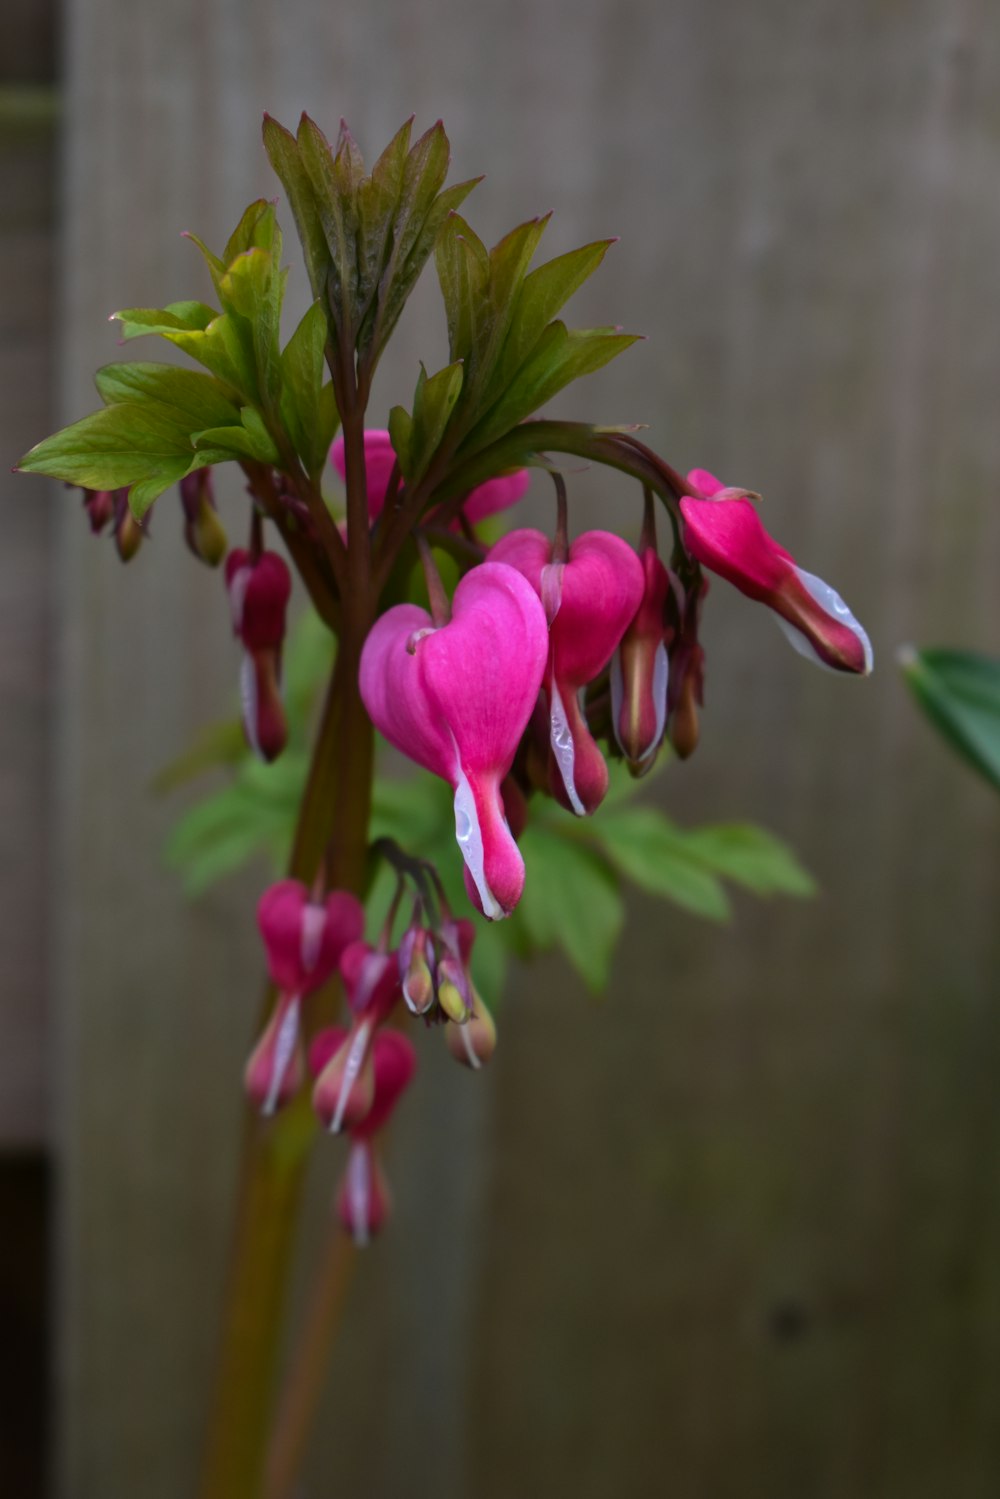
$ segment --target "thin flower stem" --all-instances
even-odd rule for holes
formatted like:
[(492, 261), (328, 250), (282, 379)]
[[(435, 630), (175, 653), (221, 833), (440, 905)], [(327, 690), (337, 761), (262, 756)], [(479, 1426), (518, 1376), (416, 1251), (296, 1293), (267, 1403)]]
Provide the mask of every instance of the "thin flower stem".
[(312, 1289), (308, 1311), (290, 1360), (290, 1373), (280, 1398), (266, 1465), (265, 1499), (294, 1499), (297, 1480), (327, 1374), (331, 1351), (341, 1324), (343, 1311), (356, 1263), (356, 1249), (350, 1237), (339, 1226), (324, 1256)]

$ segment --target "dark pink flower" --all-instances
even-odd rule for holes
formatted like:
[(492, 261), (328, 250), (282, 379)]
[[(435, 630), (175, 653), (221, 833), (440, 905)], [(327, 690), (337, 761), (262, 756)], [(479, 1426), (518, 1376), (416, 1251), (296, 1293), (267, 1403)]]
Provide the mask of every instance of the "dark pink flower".
[(696, 560), (731, 583), (747, 596), (768, 606), (796, 651), (832, 670), (868, 675), (874, 660), (868, 636), (832, 586), (800, 568), (795, 561), (765, 530), (756, 508), (743, 490), (728, 490), (709, 472), (695, 469), (687, 477), (693, 493), (680, 499), (686, 548)]
[[(463, 510), (469, 521), (474, 524), (517, 503), (526, 491), (531, 478), (527, 469), (521, 469), (489, 480), (473, 489), (464, 503)], [(388, 430), (370, 429), (365, 431), (365, 454), (369, 515), (373, 520), (381, 513), (395, 460), (395, 455)], [(347, 478), (343, 435), (338, 435), (331, 448), (331, 459), (342, 479)]]
[(241, 691), (244, 727), (249, 745), (266, 762), (274, 760), (287, 742), (287, 730), (280, 688), (282, 643), (284, 638), (286, 610), (291, 590), (291, 574), (283, 559), (275, 553), (263, 551), (256, 558), (245, 549), (234, 549), (226, 559), (225, 574), (235, 635), (240, 639), (245, 651), (241, 675)]
[(376, 1080), (372, 1059), (377, 1034), (398, 1000), (401, 990), (398, 961), (395, 954), (380, 952), (361, 941), (354, 941), (344, 949), (339, 962), (347, 999), (354, 1018), (349, 1032), (326, 1032), (337, 1043), (328, 1042), (326, 1051), (314, 1044), (309, 1063), (316, 1079), (313, 1095), (313, 1109), (327, 1128), (335, 1133), (343, 1129), (354, 1130), (366, 1116), (373, 1103)]
[(184, 517), (184, 535), (187, 546), (197, 558), (212, 567), (217, 567), (226, 554), (227, 538), (216, 511), (210, 467), (201, 467), (181, 479), (179, 487)]
[(507, 824), (500, 788), (532, 712), (544, 672), (548, 643), (544, 612), (530, 586), (514, 569), (489, 561), (466, 573), (455, 591), (451, 622), (436, 628), (426, 610), (406, 603), (388, 610), (374, 625), (363, 650), (360, 672), (361, 693), (371, 719), (386, 738), (416, 762), (448, 781), (455, 790), (456, 837), (486, 914), (493, 920), (510, 913), (520, 896), (524, 878), (524, 864)]
[(605, 669), (639, 607), (644, 591), (644, 570), (634, 550), (618, 536), (602, 531), (585, 532), (570, 545), (566, 562), (553, 561), (553, 543), (542, 532), (523, 529), (502, 538), (491, 550), (490, 560), (513, 566), (528, 580), (543, 603), (550, 626), (549, 651), (544, 680), (548, 714), (552, 788), (579, 816), (593, 812), (606, 794), (609, 774), (602, 754), (589, 731), (580, 702), (580, 691)]

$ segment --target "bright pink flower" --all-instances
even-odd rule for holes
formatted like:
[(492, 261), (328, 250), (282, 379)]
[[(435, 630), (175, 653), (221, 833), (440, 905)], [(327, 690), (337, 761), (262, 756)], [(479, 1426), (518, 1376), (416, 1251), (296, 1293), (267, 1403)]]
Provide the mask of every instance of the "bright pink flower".
[(726, 579), (750, 598), (768, 605), (796, 651), (832, 670), (869, 674), (874, 660), (868, 636), (839, 595), (821, 579), (799, 568), (792, 557), (767, 533), (751, 500), (741, 491), (729, 491), (708, 471), (694, 470), (687, 477), (694, 494), (681, 498), (685, 547), (698, 562)]
[(316, 1077), (312, 1106), (324, 1125), (334, 1133), (357, 1128), (372, 1106), (376, 1083), (372, 1055), (377, 1033), (395, 1005), (401, 993), (398, 960), (395, 954), (381, 953), (360, 940), (345, 947), (339, 963), (347, 999), (354, 1016), (350, 1031), (336, 1033), (336, 1044), (325, 1052), (317, 1046), (310, 1057), (310, 1065)]
[(646, 546), (639, 555), (645, 580), (641, 603), (611, 662), (612, 725), (617, 741), (632, 771), (641, 773), (650, 767), (663, 736), (666, 723), (669, 669), (665, 637), (665, 607), (670, 588), (669, 575), (654, 546)]
[(246, 650), (240, 675), (244, 730), (251, 748), (266, 762), (273, 761), (285, 746), (287, 731), (280, 689), (281, 649), (285, 631), (285, 615), (291, 588), (291, 575), (283, 559), (275, 553), (264, 551), (255, 559), (245, 549), (234, 549), (226, 559), (225, 572), (235, 634)]
[(249, 1097), (265, 1116), (273, 1113), (293, 1098), (305, 1077), (300, 1022), (302, 998), (331, 979), (348, 945), (354, 943), (363, 931), (364, 917), (360, 903), (348, 892), (334, 892), (321, 902), (312, 901), (305, 886), (294, 880), (284, 880), (268, 888), (258, 904), (258, 923), (265, 946), (269, 976), (280, 992), (277, 1004), (247, 1063), (243, 1081)]
[[(523, 496), (530, 482), (529, 470), (522, 469), (488, 480), (471, 491), (463, 507), (464, 513), (473, 525), (517, 503)], [(381, 513), (389, 481), (395, 462), (395, 456), (388, 431), (369, 428), (365, 433), (365, 454), (369, 515), (373, 520)], [(338, 435), (331, 448), (331, 460), (343, 480), (347, 477), (343, 435)]]
[(605, 669), (643, 599), (644, 570), (634, 550), (618, 536), (602, 531), (585, 532), (570, 545), (566, 562), (552, 562), (553, 544), (542, 532), (524, 529), (509, 533), (491, 549), (490, 561), (507, 563), (525, 576), (543, 603), (550, 626), (549, 652), (544, 681), (548, 707), (553, 791), (564, 796), (574, 812), (581, 816), (593, 812), (607, 793), (608, 773), (604, 758), (589, 731), (580, 703), (581, 690)]
[(280, 991), (302, 995), (321, 987), (335, 973), (348, 946), (357, 942), (364, 930), (364, 913), (359, 901), (349, 892), (335, 891), (320, 901), (313, 901), (305, 885), (292, 878), (275, 883), (265, 891), (258, 904), (257, 919), (266, 950), (268, 969), (272, 980)]
[(346, 1130), (356, 1137), (371, 1137), (386, 1123), (399, 1097), (408, 1085), (416, 1069), (416, 1054), (411, 1042), (397, 1031), (374, 1028), (370, 1018), (366, 1021), (356, 1021), (349, 1032), (338, 1026), (321, 1032), (310, 1047), (309, 1067), (316, 1080), (313, 1098), (314, 1108), (322, 1123), (333, 1132)]
[(532, 712), (544, 672), (548, 643), (544, 612), (531, 588), (516, 570), (490, 561), (472, 569), (457, 585), (450, 623), (435, 628), (427, 611), (409, 603), (389, 609), (374, 625), (363, 650), (360, 672), (361, 693), (371, 720), (387, 739), (416, 762), (449, 782), (455, 791), (456, 837), (488, 918), (507, 916), (521, 897), (525, 868), (505, 818), (500, 788)]

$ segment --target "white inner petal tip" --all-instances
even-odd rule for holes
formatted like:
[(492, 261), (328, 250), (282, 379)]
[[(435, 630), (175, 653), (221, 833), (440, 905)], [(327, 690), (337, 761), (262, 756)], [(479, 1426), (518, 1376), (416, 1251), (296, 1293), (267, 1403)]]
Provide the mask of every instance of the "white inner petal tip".
[(550, 740), (555, 760), (573, 811), (577, 816), (586, 816), (586, 810), (575, 788), (575, 745), (563, 702), (554, 678), (551, 685), (550, 724)]
[[(862, 647), (864, 666), (863, 675), (870, 675), (874, 665), (873, 650), (868, 635), (839, 594), (825, 581), (801, 568), (795, 568), (795, 572), (810, 595), (830, 617), (847, 628), (857, 639)], [(795, 626), (775, 612), (773, 616), (795, 650), (825, 670), (837, 670), (820, 657), (809, 639)]]
[(248, 744), (255, 755), (261, 760), (265, 759), (259, 740), (258, 731), (258, 700), (256, 670), (253, 658), (249, 652), (244, 651), (240, 672), (240, 693), (244, 728)]
[(262, 1114), (267, 1117), (275, 1114), (286, 1072), (294, 1052), (298, 1034), (299, 1010), (298, 999), (293, 999), (289, 1003), (278, 1027), (272, 1058), (271, 1074), (267, 1093), (261, 1109)]
[(484, 915), (491, 920), (500, 920), (505, 914), (490, 888), (485, 875), (483, 837), (472, 789), (463, 771), (459, 767), (454, 799), (456, 839), (479, 895)]

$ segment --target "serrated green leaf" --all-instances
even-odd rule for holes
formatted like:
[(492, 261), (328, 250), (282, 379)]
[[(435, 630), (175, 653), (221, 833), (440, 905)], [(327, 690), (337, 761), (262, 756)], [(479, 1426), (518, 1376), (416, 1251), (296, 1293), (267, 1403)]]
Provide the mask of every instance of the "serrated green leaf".
[(177, 479), (179, 459), (184, 461), (180, 474), (196, 461), (189, 435), (182, 430), (170, 409), (149, 402), (139, 403), (124, 402), (97, 411), (37, 444), (19, 463), (19, 470), (43, 474), (89, 489), (115, 489), (165, 477), (163, 488)]
[(323, 384), (326, 319), (322, 305), (316, 301), (306, 312), (281, 355), (282, 386), (281, 405), (282, 420), (311, 477), (316, 478), (323, 470), (339, 422), (332, 386)]
[(624, 908), (615, 876), (599, 856), (580, 842), (564, 838), (541, 826), (531, 824), (520, 838), (526, 869), (525, 891), (512, 920), (521, 923), (534, 946), (543, 950), (559, 945), (592, 992), (599, 993), (606, 987), (612, 955), (624, 922)]
[(279, 454), (263, 420), (253, 407), (243, 407), (240, 413), (240, 425), (229, 425), (205, 429), (192, 434), (192, 440), (200, 456), (206, 450), (216, 450), (225, 451), (237, 457), (274, 465), (280, 462)]
[(603, 813), (588, 824), (588, 834), (604, 851), (621, 874), (649, 893), (666, 898), (694, 913), (715, 920), (725, 920), (729, 913), (728, 901), (720, 882), (689, 849), (683, 835), (661, 814), (649, 807), (619, 807)]
[(95, 381), (98, 391), (106, 405), (151, 401), (177, 412), (179, 421), (189, 431), (207, 425), (225, 425), (239, 420), (238, 408), (230, 399), (221, 383), (212, 376), (171, 365), (145, 362), (107, 364), (96, 372)]
[(816, 891), (815, 883), (788, 846), (764, 829), (749, 824), (720, 824), (687, 830), (675, 829), (691, 857), (713, 872), (742, 885), (760, 896), (779, 894), (800, 897), (813, 896)]
[(908, 650), (900, 655), (906, 679), (918, 702), (952, 748), (980, 773), (996, 790), (1000, 790), (1000, 661), (981, 653), (931, 647), (920, 652)]
[(550, 323), (569, 299), (599, 266), (613, 240), (605, 240), (592, 243), (554, 258), (527, 274), (519, 287), (511, 316), (509, 331), (486, 391), (483, 405), (491, 403), (501, 395), (534, 348)]
[(123, 341), (150, 334), (163, 334), (181, 331), (201, 331), (219, 315), (218, 311), (198, 301), (185, 301), (171, 304), (162, 309), (136, 308), (122, 310), (111, 315), (111, 320), (120, 320)]
[(476, 425), (462, 444), (463, 455), (478, 451), (498, 439), (541, 407), (569, 383), (599, 369), (634, 343), (638, 336), (623, 334), (614, 329), (568, 330), (560, 320), (548, 326), (532, 353), (513, 379), (505, 392)]
[(263, 130), (264, 145), (273, 169), (285, 188), (302, 248), (314, 298), (324, 299), (331, 260), (314, 187), (302, 159), (295, 137), (275, 120), (265, 114)]

